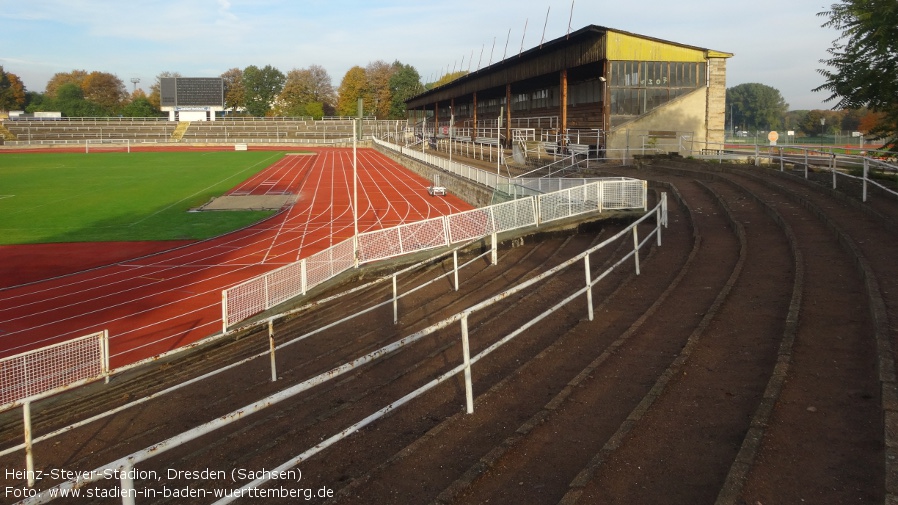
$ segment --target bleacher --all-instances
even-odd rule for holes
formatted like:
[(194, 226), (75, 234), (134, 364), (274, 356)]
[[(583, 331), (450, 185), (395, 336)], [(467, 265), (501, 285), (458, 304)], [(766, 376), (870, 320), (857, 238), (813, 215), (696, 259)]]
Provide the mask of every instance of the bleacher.
[(352, 120), (323, 120), (284, 118), (225, 118), (207, 122), (192, 122), (182, 136), (182, 142), (191, 143), (328, 143), (343, 141), (352, 138)]
[(172, 134), (178, 123), (156, 118), (63, 118), (59, 119), (27, 119), (3, 120), (3, 127), (15, 137), (4, 142), (8, 146), (70, 144), (82, 144), (87, 140), (109, 140), (126, 139), (133, 143), (157, 143), (170, 142)]
[[(233, 118), (225, 117), (210, 121), (177, 122), (161, 118), (92, 118), (25, 119), (5, 120), (1, 124), (10, 134), (5, 143), (9, 147), (82, 144), (87, 140), (113, 141), (117, 139), (128, 139), (132, 145), (148, 143), (214, 144), (343, 144), (351, 141), (353, 134), (353, 119), (342, 117), (327, 118), (320, 120), (309, 118)], [(363, 118), (363, 135), (370, 136), (377, 132), (398, 131), (405, 125), (405, 121), (377, 121), (372, 118)]]

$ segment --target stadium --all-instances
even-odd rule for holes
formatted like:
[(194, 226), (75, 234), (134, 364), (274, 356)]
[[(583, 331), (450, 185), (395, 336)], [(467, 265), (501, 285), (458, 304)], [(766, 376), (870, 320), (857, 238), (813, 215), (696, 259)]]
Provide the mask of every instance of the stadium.
[(27, 503), (211, 503), (313, 500), (330, 503), (892, 503), (896, 498), (895, 350), (898, 272), (890, 253), (898, 249), (895, 165), (873, 151), (780, 145), (728, 145), (723, 141), (726, 53), (590, 25), (409, 99), (406, 122), (359, 117), (238, 119), (224, 116), (221, 79), (185, 78), (162, 82), (167, 118), (22, 118), (2, 122), (0, 210), (8, 223), (0, 301), (0, 411), (7, 501)]

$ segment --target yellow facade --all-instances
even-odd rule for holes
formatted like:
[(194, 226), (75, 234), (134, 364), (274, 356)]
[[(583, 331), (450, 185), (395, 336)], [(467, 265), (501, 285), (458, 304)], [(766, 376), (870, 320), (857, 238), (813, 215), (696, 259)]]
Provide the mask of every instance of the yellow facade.
[(609, 30), (606, 35), (606, 56), (608, 60), (614, 60), (688, 62), (701, 62), (706, 60), (706, 50), (682, 46)]

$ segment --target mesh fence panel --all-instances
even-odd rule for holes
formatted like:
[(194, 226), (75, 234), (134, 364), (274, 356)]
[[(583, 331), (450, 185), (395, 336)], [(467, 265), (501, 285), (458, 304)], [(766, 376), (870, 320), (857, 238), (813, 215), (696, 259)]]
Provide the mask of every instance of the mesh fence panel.
[(402, 243), (403, 253), (407, 253), (440, 247), (448, 245), (448, 241), (446, 229), (446, 220), (442, 217), (438, 217), (418, 222), (401, 225), (400, 230)]
[(4, 405), (82, 380), (102, 377), (104, 370), (104, 332), (99, 332), (87, 336), (0, 360), (0, 405)]
[(267, 281), (267, 276), (263, 275), (233, 287), (225, 291), (225, 297), (227, 301), (226, 306), (225, 322), (227, 326), (246, 319), (267, 309), (266, 285)]
[(494, 230), (490, 208), (479, 208), (447, 216), (450, 243), (457, 243), (470, 240), (491, 234)]
[(400, 231), (398, 227), (389, 228), (360, 234), (358, 238), (359, 254), (360, 261), (368, 262), (377, 259), (395, 256), (401, 253), (401, 246)]
[(362, 262), (374, 261), (422, 250), (448, 245), (445, 227), (445, 220), (441, 217), (418, 222), (404, 224), (396, 227), (369, 232), (359, 235), (359, 257)]
[(537, 224), (533, 198), (523, 198), (495, 205), (491, 207), (494, 221), (494, 232), (498, 233), (518, 228), (535, 225)]
[(353, 243), (353, 239), (350, 238), (314, 255), (310, 256), (306, 259), (307, 290), (326, 281), (355, 266), (355, 259)]
[(295, 262), (273, 271), (266, 275), (268, 285), (267, 290), (268, 301), (267, 308), (277, 305), (298, 295), (303, 293), (302, 262)]
[(602, 205), (604, 209), (627, 209), (644, 207), (645, 203), (644, 196), (644, 185), (643, 181), (637, 180), (625, 180), (623, 181), (609, 181), (604, 184), (602, 199)]

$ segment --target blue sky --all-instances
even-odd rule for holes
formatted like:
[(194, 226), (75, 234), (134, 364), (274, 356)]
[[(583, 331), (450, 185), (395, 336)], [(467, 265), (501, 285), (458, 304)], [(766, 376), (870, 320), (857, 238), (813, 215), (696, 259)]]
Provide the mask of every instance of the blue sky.
[(77, 70), (113, 72), (132, 90), (131, 78), (140, 78), (138, 86), (147, 90), (160, 72), (176, 72), (189, 77), (216, 77), (228, 69), (272, 65), (283, 72), (316, 64), (326, 68), (336, 87), (349, 69), (379, 60), (413, 65), (427, 82), (454, 68), (473, 70), (508, 56), (567, 34), (569, 24), (572, 31), (593, 24), (735, 54), (728, 62), (727, 87), (754, 81), (778, 88), (792, 109), (830, 108), (823, 94), (810, 91), (823, 82), (817, 70), (838, 33), (820, 26), (826, 20), (816, 15), (837, 0), (755, 0), (747, 2), (645, 0), (628, 2), (596, 0), (454, 0), (437, 2), (422, 0), (148, 0), (141, 2), (113, 0), (0, 0), (0, 65), (21, 78), (28, 90), (42, 91), (52, 74)]

